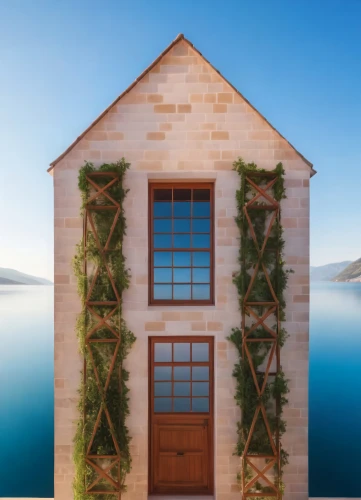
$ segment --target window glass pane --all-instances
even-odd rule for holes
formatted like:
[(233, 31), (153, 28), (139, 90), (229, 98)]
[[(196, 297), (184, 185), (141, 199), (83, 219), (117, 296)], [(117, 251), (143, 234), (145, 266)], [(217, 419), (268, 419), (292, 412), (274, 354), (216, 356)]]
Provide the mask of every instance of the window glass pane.
[(208, 362), (209, 360), (209, 344), (207, 343), (192, 343), (192, 361), (195, 362)]
[(154, 300), (171, 300), (172, 298), (172, 285), (154, 285), (153, 291), (154, 290), (153, 296), (154, 295)]
[(188, 382), (175, 382), (174, 385), (174, 396), (189, 396), (190, 394), (190, 383)]
[(210, 298), (210, 285), (202, 284), (204, 285), (193, 285), (192, 288), (192, 298), (195, 300), (209, 300)]
[(170, 235), (155, 234), (154, 237), (154, 248), (170, 248), (172, 245), (172, 236)]
[(193, 367), (192, 370), (192, 380), (201, 380), (205, 381), (209, 380), (209, 367), (207, 366), (201, 366), (199, 367)]
[(195, 382), (193, 383), (192, 384), (192, 395), (195, 396), (209, 396), (209, 383), (207, 382)]
[(172, 368), (169, 366), (155, 366), (154, 369), (154, 380), (171, 380), (171, 378)]
[(190, 235), (188, 234), (175, 234), (174, 237), (174, 247), (177, 248), (190, 248)]
[(174, 367), (174, 380), (190, 380), (190, 367), (188, 366), (178, 366)]
[(174, 401), (174, 412), (190, 412), (190, 398), (175, 398)]
[(172, 190), (170, 189), (155, 189), (154, 192), (154, 200), (157, 201), (171, 201), (172, 199)]
[(174, 285), (173, 288), (173, 298), (176, 300), (190, 300), (191, 298), (191, 286), (189, 285)]
[(193, 234), (192, 239), (192, 247), (195, 248), (209, 248), (210, 246), (210, 235), (206, 234)]
[(195, 412), (208, 412), (209, 410), (209, 399), (207, 398), (192, 398), (192, 411)]
[(193, 202), (193, 214), (192, 212), (193, 217), (210, 217), (210, 203), (208, 202)]
[(154, 346), (154, 361), (157, 362), (171, 362), (172, 360), (172, 344), (170, 343), (156, 343)]
[(193, 277), (192, 281), (196, 283), (209, 283), (210, 281), (210, 272), (209, 268), (193, 268)]
[(173, 199), (176, 200), (181, 200), (190, 201), (191, 199), (191, 189), (174, 189)]
[(189, 217), (191, 214), (191, 203), (189, 202), (174, 202), (173, 207), (173, 212), (174, 217)]
[(172, 269), (170, 268), (155, 268), (154, 271), (154, 282), (157, 283), (171, 283), (172, 281)]
[(155, 382), (154, 385), (154, 395), (157, 396), (171, 396), (172, 389), (172, 385), (171, 382)]
[(172, 399), (170, 398), (154, 398), (154, 411), (157, 412), (171, 412), (172, 410)]
[(154, 252), (154, 266), (161, 267), (172, 266), (172, 253), (170, 252)]
[(186, 267), (191, 266), (191, 253), (189, 252), (174, 252), (173, 257), (174, 266), (177, 267)]
[(173, 270), (174, 276), (174, 282), (177, 283), (190, 283), (191, 281), (191, 269), (189, 268), (183, 268), (179, 269), (175, 269)]
[(190, 361), (190, 344), (188, 343), (174, 343), (173, 347), (174, 351), (174, 361), (177, 362), (186, 362)]
[(210, 219), (193, 219), (192, 222), (192, 231), (195, 233), (209, 233), (210, 231)]
[(190, 219), (174, 219), (174, 232), (183, 233), (189, 233), (190, 231)]
[(208, 252), (195, 252), (191, 255), (193, 255), (193, 266), (200, 266), (209, 267), (210, 265), (210, 253)]
[(210, 283), (210, 269), (208, 268), (193, 268), (192, 277), (192, 281), (195, 283)]
[(193, 192), (193, 200), (196, 201), (209, 201), (210, 199), (210, 189), (194, 189)]
[(170, 219), (154, 219), (154, 232), (157, 233), (168, 233), (172, 232), (172, 220)]
[(172, 215), (172, 203), (168, 202), (154, 202), (153, 205), (153, 211), (154, 217), (171, 217)]

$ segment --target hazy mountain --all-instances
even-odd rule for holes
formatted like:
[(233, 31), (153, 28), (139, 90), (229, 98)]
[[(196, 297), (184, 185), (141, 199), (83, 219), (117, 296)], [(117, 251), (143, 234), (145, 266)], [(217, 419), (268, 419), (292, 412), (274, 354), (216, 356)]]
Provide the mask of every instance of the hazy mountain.
[(22, 283), (12, 280), (5, 278), (0, 277), (0, 285), (21, 285)]
[(353, 262), (351, 261), (343, 261), (343, 262), (327, 264), (322, 266), (310, 266), (310, 275), (311, 281), (331, 281), (348, 266)]
[(333, 280), (331, 281), (361, 281), (361, 258), (355, 261), (350, 263), (344, 270), (335, 276)]
[[(12, 269), (6, 268), (0, 268), (0, 284), (14, 284), (37, 285), (53, 285), (53, 283), (46, 279), (33, 276)], [(2, 281), (6, 280), (7, 282)]]

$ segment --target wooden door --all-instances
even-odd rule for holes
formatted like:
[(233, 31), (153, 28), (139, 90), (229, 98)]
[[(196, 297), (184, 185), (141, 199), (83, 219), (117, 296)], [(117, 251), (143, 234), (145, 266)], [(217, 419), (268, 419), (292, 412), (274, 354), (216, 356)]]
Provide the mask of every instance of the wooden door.
[(213, 494), (213, 337), (152, 337), (150, 341), (150, 372), (149, 376), (150, 386), (150, 451), (149, 455), (150, 471), (150, 492), (169, 494)]

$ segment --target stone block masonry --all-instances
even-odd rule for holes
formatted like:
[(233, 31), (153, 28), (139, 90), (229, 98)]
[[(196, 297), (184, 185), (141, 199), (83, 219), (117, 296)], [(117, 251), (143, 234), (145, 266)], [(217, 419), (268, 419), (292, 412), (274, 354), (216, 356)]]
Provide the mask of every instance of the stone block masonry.
[[(55, 213), (55, 500), (73, 499), (72, 486), (74, 470), (72, 456), (81, 363), (75, 332), (75, 321), (81, 307), (71, 266), (76, 244), (82, 238), (82, 221), (80, 217), (80, 197), (77, 186), (78, 170), (85, 160), (93, 162), (96, 166), (125, 157), (132, 165), (126, 177), (126, 186), (130, 189), (124, 206), (128, 229), (124, 244), (124, 250), (132, 277), (130, 289), (124, 294), (124, 318), (138, 339), (128, 358), (131, 415), (128, 422), (132, 438), (131, 449), (134, 466), (127, 479), (127, 493), (123, 495), (124, 500), (145, 500), (148, 496), (148, 337), (154, 335), (214, 335), (215, 342), (215, 499), (220, 500), (239, 500), (240, 494), (236, 476), (241, 460), (233, 455), (236, 441), (236, 423), (240, 415), (234, 399), (235, 384), (232, 375), (236, 354), (234, 348), (226, 339), (232, 327), (241, 325), (236, 287), (232, 284), (232, 273), (238, 270), (239, 239), (234, 217), (236, 213), (235, 194), (238, 184), (238, 175), (232, 171), (232, 163), (239, 155), (247, 162), (255, 161), (260, 168), (273, 169), (279, 161), (283, 162), (286, 173), (287, 199), (282, 202), (286, 264), (296, 272), (290, 278), (286, 298), (287, 306), (285, 327), (291, 336), (282, 351), (282, 364), (290, 383), (289, 404), (285, 412), (288, 428), (283, 445), (290, 454), (289, 464), (285, 469), (286, 500), (308, 500), (308, 451), (307, 447), (308, 415), (307, 383), (308, 379), (309, 281), (309, 188), (310, 166), (185, 40), (180, 39), (163, 57), (54, 167)], [(211, 181), (215, 184), (215, 306), (148, 306), (148, 182), (160, 180), (175, 181)]]

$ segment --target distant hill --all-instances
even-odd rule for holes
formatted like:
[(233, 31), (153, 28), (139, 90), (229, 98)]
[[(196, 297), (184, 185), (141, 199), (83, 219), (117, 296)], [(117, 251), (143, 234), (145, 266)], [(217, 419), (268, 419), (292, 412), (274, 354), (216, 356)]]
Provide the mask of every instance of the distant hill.
[(327, 264), (322, 266), (310, 266), (310, 275), (311, 281), (331, 281), (348, 266), (353, 262), (351, 261), (343, 261), (343, 262)]
[(23, 273), (13, 269), (5, 268), (0, 268), (0, 284), (5, 284), (12, 285), (17, 284), (17, 285), (21, 284), (26, 285), (53, 285), (53, 283), (46, 279), (33, 276)]
[(353, 262), (348, 265), (343, 271), (336, 275), (334, 279), (331, 281), (343, 281), (341, 282), (350, 281), (361, 281), (361, 258)]
[(19, 285), (24, 284), (13, 280), (12, 280), (5, 278), (0, 277), (0, 285)]

